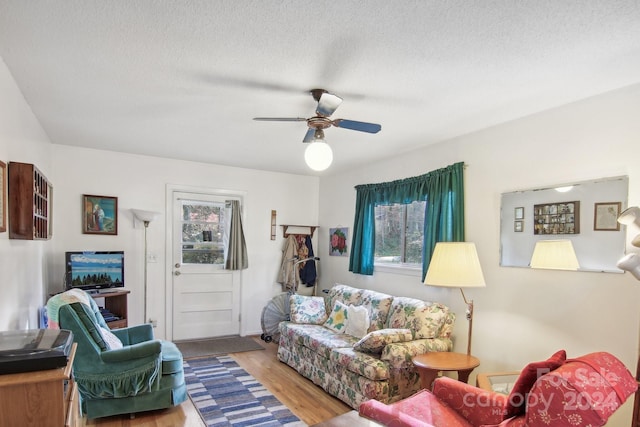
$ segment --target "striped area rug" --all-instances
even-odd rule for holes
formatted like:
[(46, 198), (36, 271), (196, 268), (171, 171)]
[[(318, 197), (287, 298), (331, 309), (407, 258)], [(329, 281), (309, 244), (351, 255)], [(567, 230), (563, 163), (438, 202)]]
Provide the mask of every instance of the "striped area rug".
[(306, 426), (296, 417), (262, 385), (242, 368), (229, 356), (217, 356), (184, 361), (184, 370), (188, 394), (207, 426), (221, 427), (226, 426), (263, 426), (267, 427), (286, 426), (290, 427)]

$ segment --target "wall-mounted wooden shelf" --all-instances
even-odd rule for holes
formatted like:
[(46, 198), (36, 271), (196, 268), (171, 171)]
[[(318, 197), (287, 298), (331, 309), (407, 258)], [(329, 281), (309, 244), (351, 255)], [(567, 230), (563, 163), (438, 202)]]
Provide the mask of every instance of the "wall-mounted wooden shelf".
[[(312, 237), (313, 237), (315, 230), (320, 227), (318, 226), (300, 225), (281, 225), (282, 228), (283, 226), (283, 237), (286, 238), (291, 234), (297, 234), (308, 235)], [(303, 229), (307, 229), (306, 230), (302, 230), (302, 232), (292, 232), (294, 231), (289, 232), (289, 228)], [(297, 231), (299, 230), (294, 230)]]
[(51, 238), (51, 208), (52, 186), (47, 179), (33, 164), (10, 162), (8, 168), (8, 191), (9, 235), (9, 239), (45, 240)]

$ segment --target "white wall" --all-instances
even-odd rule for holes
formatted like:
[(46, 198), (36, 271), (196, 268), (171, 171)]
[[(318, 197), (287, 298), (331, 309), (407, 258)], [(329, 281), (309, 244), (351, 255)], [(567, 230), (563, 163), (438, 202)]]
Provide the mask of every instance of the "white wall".
[[(569, 272), (499, 267), (500, 194), (504, 192), (601, 177), (629, 175), (629, 205), (640, 204), (640, 121), (637, 116), (640, 106), (640, 86), (634, 86), (474, 133), (343, 174), (320, 178), (320, 225), (325, 230), (338, 224), (352, 228), (355, 202), (354, 185), (387, 181), (421, 174), (461, 161), (465, 161), (466, 240), (476, 242), (487, 285), (485, 289), (470, 290), (466, 294), (475, 300), (473, 352), (482, 361), (477, 371), (486, 372), (519, 369), (530, 361), (544, 359), (563, 347), (571, 357), (595, 351), (608, 351), (618, 356), (634, 374), (638, 357), (640, 284), (629, 274)], [(348, 273), (348, 258), (325, 256), (321, 287), (328, 289), (335, 281), (395, 294), (441, 301), (449, 305), (458, 315), (455, 331), (455, 351), (466, 352), (467, 321), (464, 316), (465, 306), (458, 291), (423, 286), (417, 277), (377, 272), (369, 277)], [(629, 425), (631, 408), (628, 403), (616, 417), (609, 425)], [(328, 237), (322, 236), (318, 254), (328, 254)]]
[[(0, 233), (0, 330), (38, 328), (38, 309), (46, 302), (49, 293), (63, 290), (64, 252), (68, 250), (125, 250), (127, 254), (125, 279), (130, 290), (129, 315), (131, 324), (142, 323), (143, 261), (144, 240), (142, 227), (135, 228), (130, 208), (137, 208), (165, 212), (165, 189), (168, 184), (191, 187), (236, 190), (246, 194), (244, 224), (249, 256), (249, 269), (242, 271), (241, 334), (259, 334), (261, 330), (260, 318), (262, 309), (271, 297), (282, 290), (275, 281), (280, 264), (283, 239), (281, 226), (274, 242), (270, 240), (271, 209), (277, 210), (278, 224), (318, 224), (319, 178), (178, 161), (56, 145), (52, 145), (15, 83), (4, 62), (0, 60), (0, 160), (34, 163), (53, 183), (53, 238), (48, 241), (25, 241), (8, 239), (8, 233)], [(148, 228), (149, 252), (157, 255), (159, 263), (149, 263), (149, 315), (160, 320), (155, 335), (165, 337), (166, 326), (165, 307), (165, 275), (168, 268), (164, 260), (166, 231), (165, 216)], [(81, 231), (82, 194), (118, 196), (119, 212), (118, 236), (84, 235)]]
[[(38, 328), (37, 315), (38, 308), (44, 303), (46, 266), (45, 259), (51, 245), (51, 241), (34, 241), (10, 240), (6, 231), (0, 234), (0, 330), (8, 330)], [(1, 57), (0, 60), (0, 160), (7, 164), (11, 161), (34, 163), (46, 177), (51, 174), (51, 145), (47, 136), (36, 119)]]
[[(54, 186), (54, 234), (52, 255), (49, 259), (49, 282), (52, 287), (61, 290), (64, 270), (64, 252), (72, 250), (124, 250), (126, 255), (125, 268), (125, 287), (131, 291), (129, 298), (129, 315), (132, 325), (143, 322), (144, 248), (143, 229), (141, 225), (134, 226), (131, 208), (164, 212), (159, 220), (151, 223), (148, 229), (148, 253), (156, 255), (158, 263), (148, 263), (148, 316), (159, 320), (156, 336), (165, 337), (170, 313), (166, 313), (165, 276), (170, 267), (165, 257), (165, 241), (167, 237), (167, 226), (165, 222), (166, 188), (168, 184), (177, 186), (231, 190), (245, 193), (243, 223), (249, 258), (249, 268), (242, 271), (241, 334), (261, 334), (261, 312), (267, 301), (282, 289), (275, 281), (280, 264), (283, 243), (282, 228), (278, 227), (277, 240), (270, 241), (271, 210), (277, 210), (277, 224), (316, 224), (318, 220), (319, 178), (189, 162), (58, 145), (54, 145), (52, 151)], [(113, 196), (118, 198), (118, 236), (90, 235), (82, 234), (81, 218), (82, 194)]]

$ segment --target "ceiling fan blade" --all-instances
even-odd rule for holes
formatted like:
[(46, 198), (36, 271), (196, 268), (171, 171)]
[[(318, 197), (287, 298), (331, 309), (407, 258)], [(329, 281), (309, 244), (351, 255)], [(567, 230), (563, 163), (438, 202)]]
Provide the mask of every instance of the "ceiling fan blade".
[(356, 121), (343, 119), (337, 119), (332, 121), (332, 124), (337, 127), (359, 131), (371, 133), (378, 133), (381, 129), (381, 125), (379, 124), (363, 122)]
[(245, 78), (237, 76), (232, 76), (220, 74), (208, 70), (208, 71), (195, 74), (195, 78), (199, 81), (218, 86), (230, 86), (269, 91), (287, 93), (298, 93), (302, 94), (308, 91), (305, 87), (297, 87), (293, 85), (282, 84), (277, 82), (250, 78)]
[(331, 116), (334, 112), (339, 106), (342, 102), (342, 98), (327, 92), (323, 92), (319, 99), (318, 104), (316, 110), (316, 114), (320, 116), (327, 117)]
[(266, 117), (254, 117), (253, 120), (260, 121), (287, 121), (294, 122), (307, 121), (307, 119), (298, 117), (296, 118), (286, 118)]
[(303, 140), (304, 143), (309, 143), (314, 141), (314, 135), (315, 129), (311, 128), (309, 128), (304, 137)]

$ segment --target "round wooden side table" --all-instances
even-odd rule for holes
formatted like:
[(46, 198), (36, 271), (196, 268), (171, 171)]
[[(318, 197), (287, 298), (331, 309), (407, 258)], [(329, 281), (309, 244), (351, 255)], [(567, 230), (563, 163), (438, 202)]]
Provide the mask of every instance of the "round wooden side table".
[(431, 389), (434, 381), (440, 371), (457, 371), (458, 375), (458, 380), (467, 383), (470, 374), (480, 363), (479, 359), (473, 356), (461, 353), (449, 352), (430, 352), (413, 357), (412, 361), (418, 370), (421, 380), (421, 388)]

